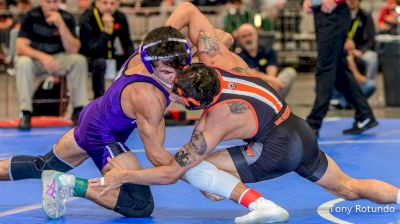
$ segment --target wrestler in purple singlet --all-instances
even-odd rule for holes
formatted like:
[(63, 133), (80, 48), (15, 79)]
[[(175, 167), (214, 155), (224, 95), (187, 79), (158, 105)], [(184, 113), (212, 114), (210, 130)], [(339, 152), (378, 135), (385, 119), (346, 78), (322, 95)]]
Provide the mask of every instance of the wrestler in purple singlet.
[(121, 68), (119, 74), (116, 79), (102, 97), (100, 97), (85, 106), (79, 117), (78, 124), (74, 131), (74, 136), (77, 143), (80, 147), (86, 151), (93, 160), (100, 171), (102, 170), (107, 163), (107, 157), (114, 157), (111, 149), (107, 145), (110, 143), (118, 143), (124, 151), (129, 151), (129, 149), (125, 144), (128, 137), (137, 126), (136, 124), (136, 120), (130, 118), (125, 115), (122, 109), (120, 99), (123, 89), (128, 85), (135, 82), (145, 82), (153, 85), (162, 91), (166, 98), (168, 107), (170, 102), (169, 97), (169, 93), (154, 79), (150, 77), (137, 74), (127, 76), (125, 73), (126, 68), (131, 58), (138, 54), (137, 50), (124, 64)]

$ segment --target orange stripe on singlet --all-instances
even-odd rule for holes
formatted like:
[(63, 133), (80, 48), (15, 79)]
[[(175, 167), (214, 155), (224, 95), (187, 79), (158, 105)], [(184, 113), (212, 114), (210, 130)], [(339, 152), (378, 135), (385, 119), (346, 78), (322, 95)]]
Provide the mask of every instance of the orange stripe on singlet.
[[(264, 90), (254, 87), (244, 84), (240, 83), (240, 80), (239, 82), (235, 82), (236, 88), (232, 89), (235, 91), (240, 91), (253, 93), (258, 95), (264, 98), (268, 101), (272, 103), (279, 112), (282, 108), (282, 104), (278, 102), (276, 98), (274, 97), (269, 93)], [(253, 96), (243, 93), (240, 95), (245, 95), (251, 97)]]
[[(235, 78), (227, 77), (223, 77), (218, 70), (216, 70), (221, 84), (221, 91), (215, 99), (218, 99), (220, 95), (224, 89), (228, 89), (231, 91), (242, 91), (237, 95), (244, 95), (250, 97), (255, 98), (253, 94), (255, 94), (265, 99), (270, 103), (266, 104), (269, 106), (273, 105), (274, 109), (277, 113), (282, 109), (282, 104), (277, 97), (272, 94), (269, 90), (257, 84), (250, 81), (244, 80), (239, 77)], [(243, 77), (249, 77), (258, 78), (257, 76), (249, 74), (242, 74), (223, 67), (218, 66), (214, 66), (214, 68), (218, 68), (235, 75)], [(227, 79), (234, 79), (233, 82), (236, 87), (234, 88), (229, 88), (230, 81), (227, 81)], [(246, 92), (253, 93), (251, 94), (246, 94)], [(249, 83), (250, 84), (246, 84), (246, 82)]]

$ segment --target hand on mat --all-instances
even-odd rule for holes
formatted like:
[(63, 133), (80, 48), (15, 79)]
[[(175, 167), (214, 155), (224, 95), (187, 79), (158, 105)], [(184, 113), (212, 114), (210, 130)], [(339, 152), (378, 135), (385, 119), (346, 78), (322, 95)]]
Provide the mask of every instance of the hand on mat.
[(119, 187), (123, 184), (122, 178), (124, 175), (126, 170), (125, 170), (123, 166), (122, 166), (112, 158), (107, 158), (108, 161), (111, 166), (111, 170), (105, 174), (103, 178), (97, 178), (89, 180), (89, 184), (93, 187), (101, 187), (105, 188), (101, 191), (100, 195), (103, 195), (109, 191), (115, 189)]
[(208, 199), (213, 201), (217, 201), (224, 200), (225, 198), (221, 196), (214, 194), (203, 191), (200, 192)]

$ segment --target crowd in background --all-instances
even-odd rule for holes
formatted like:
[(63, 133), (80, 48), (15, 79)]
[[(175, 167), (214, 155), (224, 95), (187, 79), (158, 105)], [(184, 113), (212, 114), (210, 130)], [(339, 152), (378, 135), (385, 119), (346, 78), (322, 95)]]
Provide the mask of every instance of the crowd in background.
[[(20, 129), (29, 129), (32, 112), (32, 99), (34, 91), (34, 77), (47, 74), (56, 83), (59, 77), (66, 77), (72, 105), (74, 109), (72, 119), (77, 122), (80, 110), (89, 101), (86, 93), (88, 74), (91, 75), (94, 99), (102, 96), (105, 90), (105, 77), (115, 75), (117, 70), (134, 50), (128, 16), (118, 8), (122, 6), (133, 9), (132, 13), (144, 16), (155, 15), (157, 11), (145, 12), (144, 8), (149, 7), (172, 7), (186, 0), (137, 0), (133, 1), (115, 0), (79, 0), (79, 4), (72, 3), (67, 0), (38, 0), (34, 3), (29, 0), (0, 0), (0, 37), (1, 49), (0, 64), (14, 63), (21, 115)], [(232, 49), (248, 63), (251, 68), (257, 71), (260, 76), (283, 95), (287, 95), (297, 75), (296, 69), (290, 67), (282, 67), (278, 62), (278, 52), (273, 49), (273, 44), (263, 44), (259, 39), (259, 33), (271, 30), (282, 11), (291, 7), (295, 4), (300, 7), (302, 1), (292, 0), (265, 0), (261, 1), (231, 0), (194, 0), (193, 3), (199, 6), (223, 6), (223, 27), (225, 31), (231, 33), (236, 41)], [(365, 97), (371, 96), (375, 90), (374, 79), (378, 69), (378, 55), (375, 51), (375, 37), (376, 33), (399, 34), (400, 8), (400, 0), (388, 0), (380, 11), (377, 22), (372, 18), (369, 12), (360, 8), (361, 0), (347, 0), (351, 13), (351, 25), (344, 46), (348, 68)], [(12, 62), (7, 58), (11, 29), (18, 29), (19, 33), (16, 42), (16, 60)], [(332, 105), (339, 108), (351, 107), (341, 93), (334, 89)], [(69, 12), (70, 6), (79, 12), (78, 18)], [(256, 10), (248, 6), (257, 6)]]

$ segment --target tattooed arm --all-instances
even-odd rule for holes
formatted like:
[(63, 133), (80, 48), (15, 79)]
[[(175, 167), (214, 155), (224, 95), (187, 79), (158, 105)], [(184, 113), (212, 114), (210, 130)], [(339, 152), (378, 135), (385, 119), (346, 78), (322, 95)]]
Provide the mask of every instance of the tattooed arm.
[[(186, 171), (200, 163), (219, 143), (224, 138), (226, 129), (221, 125), (210, 125), (211, 123), (215, 123), (217, 119), (221, 120), (221, 117), (213, 118), (206, 122), (206, 116), (204, 116), (196, 126), (189, 142), (184, 146), (175, 154), (174, 158), (168, 165), (151, 168), (140, 170), (127, 170), (117, 166), (119, 165), (113, 159), (109, 159), (110, 164), (112, 165), (113, 169), (105, 175), (105, 180), (107, 191), (119, 186), (124, 183), (132, 183), (144, 185), (148, 185), (171, 184), (176, 182)], [(94, 186), (100, 186), (100, 178), (92, 179), (90, 183)]]
[(226, 56), (227, 52), (230, 53), (228, 49), (224, 44), (225, 39), (221, 40), (218, 38), (222, 35), (218, 35), (213, 26), (207, 18), (192, 4), (187, 2), (183, 2), (177, 7), (168, 19), (165, 24), (167, 26), (171, 26), (176, 28), (181, 29), (187, 26), (190, 40), (193, 42), (198, 49), (200, 57), (200, 61), (206, 59), (214, 61), (219, 57)]

